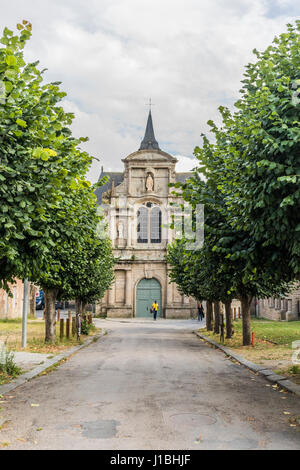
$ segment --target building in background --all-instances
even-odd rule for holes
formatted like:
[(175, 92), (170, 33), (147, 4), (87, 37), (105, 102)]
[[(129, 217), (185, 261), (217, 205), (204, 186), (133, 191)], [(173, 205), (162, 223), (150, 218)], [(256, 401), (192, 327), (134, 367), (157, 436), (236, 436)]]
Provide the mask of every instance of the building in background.
[[(21, 280), (16, 280), (16, 283), (12, 285), (10, 283), (10, 288), (12, 296), (9, 296), (7, 292), (0, 288), (0, 319), (9, 319), (22, 318), (23, 306), (24, 285)], [(28, 313), (34, 316), (35, 312), (35, 303), (36, 287), (32, 284), (29, 285), (28, 308)]]
[(258, 300), (257, 305), (257, 316), (260, 317), (267, 318), (271, 320), (279, 320), (291, 321), (300, 320), (300, 284), (291, 293), (288, 297), (282, 298), (276, 298), (262, 299)]
[(170, 209), (172, 203), (179, 202), (179, 198), (172, 194), (173, 188), (169, 187), (169, 183), (184, 182), (190, 173), (176, 173), (176, 167), (177, 159), (160, 149), (154, 134), (151, 112), (150, 110), (144, 138), (138, 151), (132, 153), (122, 160), (124, 164), (124, 171), (107, 173), (102, 170), (100, 177), (109, 176), (109, 181), (96, 191), (98, 202), (104, 210), (106, 214), (114, 250), (114, 254), (117, 259), (115, 267), (115, 281), (101, 302), (100, 312), (109, 317), (151, 317), (151, 304), (157, 299), (159, 306), (159, 314), (165, 318), (190, 318), (196, 314), (196, 303), (194, 299), (183, 296), (178, 292), (175, 284), (170, 284), (167, 273), (167, 264), (165, 258), (167, 251), (167, 244), (172, 240), (173, 234), (169, 226), (171, 222)]

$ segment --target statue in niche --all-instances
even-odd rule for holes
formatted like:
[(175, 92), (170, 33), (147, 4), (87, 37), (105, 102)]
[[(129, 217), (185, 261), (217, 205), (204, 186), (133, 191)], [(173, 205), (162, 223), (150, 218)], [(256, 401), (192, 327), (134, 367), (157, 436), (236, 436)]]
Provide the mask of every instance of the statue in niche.
[(154, 183), (153, 176), (152, 177), (151, 173), (148, 173), (146, 180), (146, 191), (149, 192), (153, 191), (154, 187)]
[(119, 239), (123, 239), (124, 237), (124, 230), (123, 223), (119, 222), (121, 223), (118, 223), (118, 228), (117, 226), (118, 232), (118, 237)]

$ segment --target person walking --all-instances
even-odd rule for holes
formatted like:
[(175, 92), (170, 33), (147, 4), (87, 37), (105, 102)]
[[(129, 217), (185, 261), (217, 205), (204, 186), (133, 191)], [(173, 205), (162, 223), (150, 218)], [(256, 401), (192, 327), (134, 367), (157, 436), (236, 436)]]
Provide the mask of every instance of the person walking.
[(204, 309), (202, 303), (198, 306), (198, 321), (202, 321), (204, 318)]
[(154, 300), (156, 301), (152, 304), (152, 308), (153, 316), (154, 320), (156, 320), (157, 314), (159, 307), (158, 302), (157, 304), (157, 300)]

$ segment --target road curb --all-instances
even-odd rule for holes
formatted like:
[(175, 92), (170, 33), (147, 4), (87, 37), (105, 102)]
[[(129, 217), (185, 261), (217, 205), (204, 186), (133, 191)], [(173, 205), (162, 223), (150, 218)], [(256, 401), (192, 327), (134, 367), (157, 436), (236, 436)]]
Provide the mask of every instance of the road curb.
[(103, 336), (107, 334), (107, 331), (103, 329), (99, 334), (93, 336), (88, 339), (82, 344), (74, 347), (70, 349), (63, 353), (57, 355), (53, 358), (46, 361), (42, 364), (36, 367), (30, 371), (23, 374), (9, 383), (4, 385), (0, 386), (0, 396), (12, 391), (13, 390), (39, 375), (40, 374), (50, 367), (56, 365), (62, 360), (67, 358), (81, 349), (90, 345), (95, 339), (99, 339)]
[(227, 356), (235, 360), (245, 367), (258, 374), (262, 376), (269, 381), (273, 383), (277, 384), (282, 388), (300, 397), (300, 386), (292, 382), (283, 376), (277, 375), (273, 371), (268, 369), (264, 367), (251, 362), (237, 354), (225, 346), (221, 345), (196, 331), (194, 331), (194, 334), (203, 340), (212, 345), (218, 349), (222, 350)]

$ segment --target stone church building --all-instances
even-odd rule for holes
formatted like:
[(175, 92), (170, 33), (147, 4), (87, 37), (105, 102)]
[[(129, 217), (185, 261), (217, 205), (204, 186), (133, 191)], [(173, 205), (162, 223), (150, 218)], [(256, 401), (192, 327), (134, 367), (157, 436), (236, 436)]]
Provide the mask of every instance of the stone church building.
[(192, 318), (196, 313), (197, 307), (194, 299), (183, 296), (179, 293), (174, 283), (170, 284), (167, 273), (167, 264), (165, 258), (167, 250), (167, 244), (174, 238), (173, 231), (169, 226), (171, 221), (172, 203), (179, 202), (179, 198), (172, 194), (173, 189), (169, 187), (169, 183), (182, 182), (188, 177), (189, 173), (176, 173), (176, 167), (177, 159), (160, 149), (154, 133), (151, 113), (150, 109), (144, 138), (141, 143), (140, 148), (123, 159), (124, 167), (124, 172), (104, 172), (102, 167), (100, 179), (106, 176), (110, 179), (104, 185), (97, 189), (96, 193), (98, 202), (106, 214), (110, 236), (113, 243), (114, 253), (117, 260), (115, 267), (115, 281), (102, 300), (100, 309), (101, 313), (110, 317), (151, 317), (150, 309), (153, 302), (157, 300), (159, 307), (159, 315), (163, 318)]

